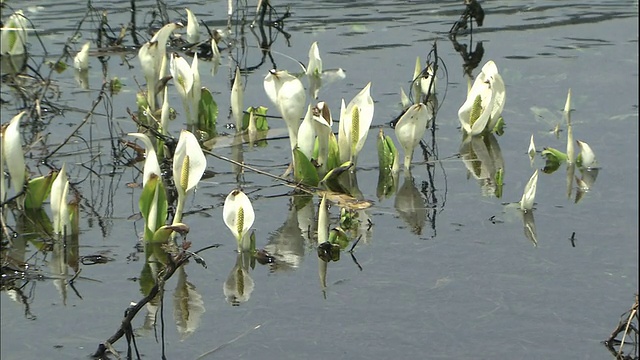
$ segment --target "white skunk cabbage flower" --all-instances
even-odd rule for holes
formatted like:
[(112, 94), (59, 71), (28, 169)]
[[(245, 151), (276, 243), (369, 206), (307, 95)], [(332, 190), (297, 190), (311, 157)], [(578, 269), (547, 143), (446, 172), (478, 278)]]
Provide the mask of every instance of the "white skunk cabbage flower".
[(534, 157), (535, 159), (536, 150), (534, 142), (534, 136), (532, 133), (530, 140), (530, 142), (527, 154), (528, 154), (531, 162), (533, 165)]
[(566, 149), (567, 159), (568, 163), (573, 163), (575, 158), (575, 151), (573, 134), (572, 130), (571, 117), (570, 113), (571, 109), (571, 89), (569, 89), (563, 112), (564, 117), (566, 118), (567, 126), (567, 145)]
[(195, 136), (190, 132), (186, 130), (182, 130), (175, 151), (173, 159), (173, 171), (175, 184), (179, 194), (185, 194), (195, 187), (202, 177), (207, 165), (206, 158)]
[(370, 127), (373, 119), (374, 109), (373, 99), (370, 95), (370, 89), (371, 83), (368, 83), (349, 103), (345, 108), (344, 103), (344, 99), (341, 108), (341, 113), (338, 143), (341, 162), (351, 161), (356, 163), (357, 156), (363, 147)]
[(304, 87), (301, 81), (296, 77), (283, 70), (277, 71), (272, 69), (264, 80), (263, 84), (266, 94), (274, 105), (276, 105), (287, 125), (292, 152), (297, 145), (297, 135), (299, 128), (301, 119), (305, 110), (306, 102), (306, 95)]
[(467, 99), (458, 111), (459, 120), (465, 132), (473, 136), (478, 135), (486, 131), (492, 131), (501, 115), (504, 106), (506, 94), (504, 83), (494, 62), (489, 60), (483, 67), (481, 72), (476, 78), (467, 96)]
[(241, 81), (241, 77), (240, 68), (237, 66), (236, 68), (234, 82), (231, 91), (231, 108), (237, 132), (242, 131), (243, 113), (243, 90)]
[(246, 244), (249, 240), (249, 236), (248, 233), (255, 220), (255, 215), (253, 207), (248, 197), (242, 191), (235, 189), (226, 197), (223, 209), (223, 219), (226, 225), (233, 234), (237, 241), (239, 249), (247, 249)]
[(180, 223), (187, 193), (197, 185), (205, 171), (207, 165), (205, 156), (195, 136), (190, 132), (186, 130), (182, 130), (175, 151), (173, 159), (173, 173), (174, 181), (178, 195), (178, 199), (173, 224)]
[(216, 74), (221, 63), (221, 55), (218, 47), (216, 37), (215, 39), (215, 35), (211, 41), (212, 55), (211, 61), (212, 63), (212, 75)]
[(173, 53), (171, 56), (170, 71), (176, 86), (180, 95), (184, 99), (186, 99), (193, 86), (193, 72), (191, 67), (186, 60), (177, 53)]
[(74, 68), (79, 71), (84, 71), (88, 70), (89, 64), (89, 51), (91, 43), (90, 42), (86, 42), (82, 47), (80, 51), (75, 55), (74, 60)]
[(178, 53), (173, 53), (171, 57), (170, 71), (182, 100), (186, 112), (187, 124), (196, 124), (201, 94), (201, 85), (198, 67), (198, 60), (197, 53), (194, 57), (191, 65), (182, 57)]
[[(429, 94), (434, 95), (437, 83), (437, 79), (434, 77), (434, 73), (433, 69), (430, 64), (424, 73), (419, 55), (416, 59), (416, 61), (414, 69), (413, 80), (411, 88), (413, 97), (415, 102), (419, 102), (422, 101), (422, 96)], [(433, 77), (433, 83), (431, 82)], [(431, 88), (428, 87), (431, 85)]]
[(316, 106), (313, 110), (313, 124), (318, 141), (318, 156), (317, 161), (323, 170), (327, 170), (327, 161), (329, 149), (329, 140), (333, 122), (330, 110), (328, 106), (325, 102), (318, 102)]
[(161, 177), (161, 170), (158, 161), (156, 152), (154, 146), (149, 138), (146, 134), (140, 133), (129, 133), (128, 135), (136, 138), (141, 140), (145, 147), (145, 160), (143, 174), (143, 188), (147, 182), (150, 177), (154, 174)]
[(172, 31), (182, 26), (175, 23), (169, 23), (156, 32), (149, 42), (142, 45), (138, 53), (138, 57), (147, 83), (147, 97), (149, 105), (152, 111), (156, 111), (155, 97), (156, 90), (159, 80), (163, 78), (166, 70), (166, 44)]
[(27, 33), (28, 25), (27, 19), (24, 16), (22, 10), (18, 10), (9, 17), (7, 21), (1, 29), (0, 42), (0, 55), (20, 55), (25, 54), (28, 37)]
[(195, 52), (191, 65), (191, 69), (193, 76), (193, 81), (192, 88), (190, 94), (191, 102), (191, 106), (195, 114), (195, 121), (197, 122), (198, 113), (202, 90), (200, 76), (198, 67), (199, 65), (198, 56)]
[(587, 143), (579, 140), (575, 140), (577, 144), (580, 149), (580, 154), (578, 155), (578, 159), (577, 163), (580, 167), (588, 169), (594, 168), (597, 164), (595, 153)]
[(54, 234), (63, 234), (65, 228), (70, 232), (71, 230), (70, 225), (70, 221), (67, 198), (69, 186), (68, 178), (66, 172), (66, 163), (64, 163), (56, 178), (52, 184), (51, 191), (51, 200), (50, 204), (52, 212)]
[(307, 66), (306, 71), (307, 76), (321, 76), (323, 69), (322, 60), (320, 56), (318, 45), (316, 40), (311, 46), (309, 52), (309, 61)]
[(198, 42), (200, 38), (199, 29), (200, 31), (200, 25), (196, 17), (190, 9), (186, 7), (187, 17), (187, 42), (192, 44)]
[(402, 107), (403, 110), (407, 109), (408, 107), (412, 105), (411, 99), (409, 97), (405, 92), (403, 88), (400, 88), (401, 107)]
[(314, 128), (313, 111), (311, 106), (309, 103), (306, 114), (299, 128), (297, 137), (298, 143), (298, 147), (303, 154), (310, 160), (312, 159), (316, 135), (315, 126)]
[[(6, 163), (8, 173), (11, 177), (11, 185), (16, 193), (19, 193), (23, 188), (26, 176), (26, 168), (20, 132), (20, 121), (25, 113), (25, 110), (12, 118), (7, 126), (2, 129), (2, 142), (1, 146), (3, 163)], [(5, 193), (4, 183), (2, 183), (2, 197), (0, 200), (4, 200)]]
[(433, 116), (433, 111), (432, 107), (421, 103), (411, 105), (408, 109), (402, 116), (397, 123), (395, 127), (395, 133), (398, 140), (405, 151), (404, 166), (407, 170), (410, 168), (415, 148), (423, 137), (427, 127)]
[(521, 200), (519, 203), (521, 211), (527, 212), (532, 211), (535, 199), (536, 194), (536, 190), (538, 178), (538, 171), (537, 168), (525, 187)]

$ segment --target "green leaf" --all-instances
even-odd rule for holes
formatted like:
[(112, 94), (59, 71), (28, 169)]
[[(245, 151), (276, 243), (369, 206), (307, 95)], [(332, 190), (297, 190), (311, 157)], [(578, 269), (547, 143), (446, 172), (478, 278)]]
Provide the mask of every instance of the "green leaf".
[(568, 159), (567, 155), (555, 149), (551, 148), (546, 148), (540, 153), (546, 160), (545, 165), (542, 171), (547, 174), (550, 174), (556, 171), (560, 166), (560, 164)]
[(328, 238), (329, 243), (337, 245), (341, 248), (339, 249), (345, 249), (349, 244), (349, 239), (347, 235), (344, 231), (344, 230), (339, 227), (338, 227), (331, 229), (329, 236), (329, 240)]
[(494, 193), (497, 198), (501, 198), (502, 196), (503, 187), (504, 181), (504, 170), (503, 168), (499, 168), (496, 172), (495, 174), (495, 178), (496, 188)]
[(395, 193), (396, 185), (393, 173), (382, 168), (379, 168), (379, 174), (377, 187), (376, 194), (379, 200), (386, 198)]
[(26, 194), (25, 202), (24, 204), (26, 209), (36, 209), (41, 208), (44, 201), (49, 195), (51, 190), (51, 186), (56, 177), (59, 172), (53, 171), (55, 172), (51, 172), (47, 175), (31, 179), (28, 183)]
[(202, 88), (201, 94), (201, 98), (199, 103), (198, 116), (198, 129), (207, 133), (211, 137), (217, 136), (216, 126), (218, 114), (218, 107), (210, 91), (206, 88)]
[(250, 112), (253, 111), (256, 122), (256, 131), (265, 131), (269, 129), (269, 128), (266, 116), (268, 108), (263, 106), (257, 107), (249, 107), (243, 116), (243, 121), (242, 130), (246, 130), (249, 124)]
[(329, 135), (329, 144), (327, 160), (327, 170), (331, 170), (341, 165), (340, 160), (339, 149), (337, 139), (332, 132)]
[(568, 158), (567, 154), (564, 153), (558, 150), (553, 148), (547, 147), (540, 154), (548, 160), (552, 160), (558, 162), (562, 162), (567, 161)]
[(390, 172), (393, 166), (397, 153), (397, 149), (391, 137), (385, 135), (381, 128), (379, 134), (377, 141), (378, 156), (379, 162), (379, 167), (380, 171)]
[[(140, 196), (139, 207), (145, 221), (145, 241), (153, 241), (155, 231), (165, 225), (168, 212), (168, 206), (165, 188), (160, 177), (154, 174), (153, 174), (147, 182)], [(149, 222), (155, 217), (155, 223), (149, 225)], [(155, 201), (155, 214), (151, 214), (154, 208), (154, 199)]]
[(305, 193), (302, 193), (302, 194), (294, 196), (293, 199), (293, 205), (298, 211), (304, 208), (307, 204), (313, 200), (313, 195)]
[(339, 180), (340, 175), (349, 170), (354, 165), (352, 161), (347, 161), (341, 165), (330, 170), (321, 181), (322, 186), (331, 191), (341, 193), (349, 194), (349, 191), (343, 186)]
[(115, 95), (119, 93), (122, 89), (122, 84), (121, 80), (117, 77), (113, 77), (109, 84), (109, 86), (111, 94)]
[(501, 136), (504, 134), (504, 128), (505, 124), (504, 119), (502, 116), (500, 116), (496, 124), (492, 130), (496, 135)]
[(295, 148), (293, 152), (294, 162), (294, 178), (296, 181), (309, 186), (318, 186), (319, 180), (317, 170), (308, 158), (298, 149), (300, 148)]

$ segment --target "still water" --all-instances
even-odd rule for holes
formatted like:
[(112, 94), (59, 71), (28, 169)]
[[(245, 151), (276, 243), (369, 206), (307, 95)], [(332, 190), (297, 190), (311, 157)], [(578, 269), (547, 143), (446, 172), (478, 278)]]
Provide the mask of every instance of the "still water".
[[(261, 81), (272, 67), (299, 72), (298, 60), (306, 64), (310, 44), (317, 40), (325, 69), (344, 68), (346, 78), (324, 84), (319, 94), (337, 118), (341, 99), (348, 101), (370, 81), (375, 107), (373, 127), (358, 161), (357, 180), (364, 198), (375, 201), (374, 206), (361, 213), (363, 237), (351, 257), (346, 251), (339, 262), (329, 262), (323, 290), (312, 230), (319, 200), (301, 209), (291, 205), (290, 188), (247, 170), (239, 181), (234, 166), (209, 156), (208, 168), (216, 174), (202, 181), (188, 204), (185, 218), (194, 250), (217, 243), (223, 246), (202, 253), (207, 269), (192, 262), (167, 283), (163, 315), (165, 351), (169, 359), (192, 359), (227, 344), (204, 358), (319, 359), (502, 359), (605, 359), (612, 357), (603, 344), (638, 290), (638, 1), (483, 1), (484, 25), (458, 35), (457, 43), (471, 52), (480, 42), (484, 52), (479, 68), (488, 60), (495, 60), (506, 85), (505, 134), (494, 139), (501, 152), (505, 176), (503, 192), (500, 198), (473, 176), (460, 155), (463, 147), (457, 112), (468, 92), (462, 57), (446, 34), (465, 8), (461, 1), (299, 1), (289, 4), (291, 13), (271, 47), (272, 58), (261, 63), (260, 40), (245, 27), (246, 51), (224, 52), (219, 73), (210, 76), (211, 63), (201, 62), (202, 83), (212, 91), (221, 111), (217, 129), (222, 135), (213, 152), (237, 159), (225, 136), (232, 69), (229, 54), (241, 58), (242, 66), (254, 68), (244, 76), (246, 106), (269, 105)], [(79, 255), (101, 255), (111, 260), (102, 265), (78, 265), (82, 271), (71, 289), (60, 278), (60, 261), (53, 252), (40, 251), (21, 234), (14, 241), (11, 254), (43, 270), (44, 278), (20, 282), (22, 300), (15, 298), (16, 292), (2, 291), (0, 358), (5, 359), (84, 359), (117, 330), (126, 306), (142, 298), (139, 280), (145, 257), (135, 248), (144, 223), (137, 218), (140, 189), (126, 186), (142, 179), (137, 169), (123, 165), (117, 139), (137, 130), (125, 108), (135, 108), (136, 83), (144, 83), (135, 50), (121, 49), (100, 63), (95, 52), (92, 57), (88, 91), (79, 87), (70, 69), (55, 76), (58, 105), (65, 110), (39, 129), (47, 138), (30, 152), (29, 168), (33, 173), (48, 172), (37, 160), (69, 136), (91, 108), (105, 75), (122, 79), (124, 90), (98, 106), (91, 123), (49, 160), (58, 169), (66, 161), (70, 178), (82, 196)], [(400, 112), (400, 87), (408, 91), (417, 55), (424, 61), (434, 42), (447, 72), (439, 75), (437, 128), (424, 139), (437, 150), (428, 164), (418, 148), (411, 173), (400, 175), (397, 193), (385, 199), (377, 197), (378, 163), (375, 140), (379, 127), (393, 137), (389, 124)], [(540, 173), (533, 224), (537, 245), (531, 242), (531, 227), (509, 203), (517, 203), (532, 172), (545, 166), (539, 153), (532, 165), (527, 154), (532, 133), (538, 151), (545, 147), (566, 148), (566, 131), (552, 132), (558, 123), (563, 130), (562, 111), (569, 88), (573, 95), (573, 137), (588, 142), (596, 153), (600, 169), (593, 186), (576, 201), (576, 184), (572, 179), (568, 198), (565, 166), (551, 174)], [(224, 288), (238, 261), (232, 236), (222, 221), (222, 205), (227, 194), (239, 185), (249, 194), (256, 212), (257, 246), (275, 255), (277, 265), (260, 265), (246, 270), (250, 277), (240, 306), (230, 306)], [(31, 51), (35, 63), (56, 59), (87, 10), (85, 2), (13, 1), (11, 7), (23, 10), (39, 32), (44, 46), (32, 40)], [(266, 147), (243, 147), (242, 158), (248, 164), (280, 176), (286, 169), (290, 155), (284, 122), (273, 119)], [(212, 29), (227, 27), (226, 1), (173, 2), (167, 12), (171, 20), (184, 19), (187, 6)], [(156, 334), (140, 314), (133, 323), (142, 356), (154, 359), (162, 354), (160, 324)], [(114, 32), (130, 21), (129, 1), (93, 2), (96, 9), (105, 10)], [(138, 1), (135, 15), (143, 42), (156, 1)], [(94, 38), (98, 19), (91, 16), (79, 26), (81, 37), (73, 49)], [(191, 323), (181, 322), (180, 302), (173, 299), (187, 291)], [(20, 103), (2, 104), (2, 123), (17, 113)], [(274, 0), (272, 4), (281, 16), (288, 4)], [(178, 117), (171, 125), (174, 135), (185, 125)], [(126, 355), (126, 343), (123, 338), (113, 346)], [(180, 101), (177, 97), (169, 101), (180, 112)], [(333, 225), (340, 211), (331, 208)], [(3, 83), (3, 100), (9, 92)], [(130, 36), (122, 43), (133, 46)]]

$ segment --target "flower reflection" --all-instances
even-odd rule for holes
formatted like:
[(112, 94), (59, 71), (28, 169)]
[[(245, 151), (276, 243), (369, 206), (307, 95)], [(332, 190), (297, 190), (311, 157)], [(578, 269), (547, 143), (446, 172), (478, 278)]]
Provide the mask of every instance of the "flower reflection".
[(186, 280), (187, 276), (183, 265), (178, 270), (178, 280), (174, 294), (174, 319), (176, 322), (177, 331), (183, 341), (198, 329), (202, 315), (205, 311), (203, 298), (197, 291), (195, 286)]
[(582, 168), (580, 170), (581, 178), (575, 177), (577, 187), (575, 197), (575, 203), (578, 203), (583, 197), (585, 193), (590, 191), (594, 184), (598, 175), (599, 169), (594, 168), (590, 169)]
[(73, 276), (68, 270), (73, 270), (74, 274), (77, 274), (79, 270), (79, 255), (78, 250), (79, 248), (78, 235), (74, 234), (61, 239), (55, 240), (53, 244), (52, 257), (49, 266), (54, 278), (53, 283), (59, 292), (64, 305), (67, 305), (67, 288), (70, 284), (69, 281)]
[(248, 252), (240, 252), (237, 256), (236, 262), (223, 286), (223, 292), (226, 298), (227, 302), (234, 306), (239, 306), (240, 304), (248, 301), (254, 289), (254, 282), (249, 273), (249, 266), (251, 262), (251, 254)]
[(275, 261), (270, 263), (270, 269), (272, 272), (293, 270), (299, 267), (305, 253), (305, 240), (310, 241), (315, 230), (314, 207), (311, 196), (302, 196), (294, 199), (287, 218), (285, 222), (269, 239), (267, 245), (263, 248), (267, 253), (274, 257)]
[(502, 192), (502, 183), (501, 178), (504, 171), (504, 162), (500, 148), (496, 138), (493, 134), (487, 134), (481, 137), (465, 136), (460, 148), (460, 155), (464, 163), (468, 170), (468, 174), (478, 180), (481, 185), (483, 196), (489, 196), (494, 195), (500, 199)]
[(533, 213), (532, 211), (522, 212), (523, 224), (523, 228), (525, 237), (532, 242), (535, 247), (538, 243), (537, 236), (535, 224)]
[(417, 235), (421, 235), (426, 221), (427, 213), (426, 206), (421, 194), (415, 186), (413, 177), (409, 171), (405, 171), (404, 176), (404, 182), (396, 194), (394, 206), (399, 215), (408, 225), (412, 233)]

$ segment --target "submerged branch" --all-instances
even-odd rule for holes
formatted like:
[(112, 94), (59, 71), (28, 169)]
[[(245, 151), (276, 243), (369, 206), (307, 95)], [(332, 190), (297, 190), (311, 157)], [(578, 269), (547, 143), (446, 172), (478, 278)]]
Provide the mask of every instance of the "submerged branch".
[(156, 283), (151, 289), (149, 294), (133, 305), (126, 309), (125, 315), (118, 330), (104, 342), (98, 345), (98, 350), (91, 356), (96, 359), (100, 359), (105, 358), (107, 351), (114, 351), (112, 345), (124, 336), (128, 334), (128, 331), (131, 327), (131, 322), (144, 307), (162, 291), (165, 282), (171, 278), (176, 271), (188, 261), (192, 257), (196, 258), (196, 262), (200, 263), (197, 254), (203, 251), (220, 246), (214, 245), (206, 247), (194, 252), (182, 251), (176, 258), (169, 262), (163, 276)]

